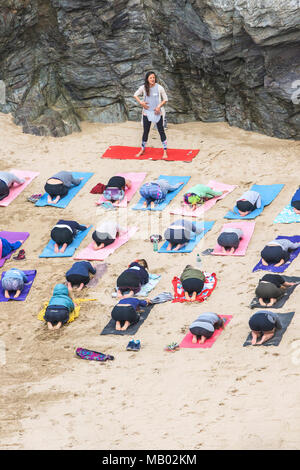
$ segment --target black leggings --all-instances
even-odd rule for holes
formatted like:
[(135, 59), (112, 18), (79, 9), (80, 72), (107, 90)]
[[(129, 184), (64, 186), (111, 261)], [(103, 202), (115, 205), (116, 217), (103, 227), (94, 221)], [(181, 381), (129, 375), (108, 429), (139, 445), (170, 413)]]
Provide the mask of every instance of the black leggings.
[(190, 296), (191, 295), (195, 292), (198, 294), (202, 291), (204, 285), (204, 281), (200, 279), (194, 278), (190, 278), (183, 281), (182, 282), (182, 286), (185, 292), (186, 290)]
[(113, 308), (111, 315), (113, 319), (113, 320), (121, 322), (129, 321), (131, 323), (135, 323), (139, 320), (140, 316), (135, 310), (132, 306), (118, 306), (118, 305)]
[(53, 184), (46, 183), (44, 188), (47, 194), (48, 193), (52, 198), (55, 197), (59, 196), (62, 198), (66, 196), (68, 194), (69, 188), (64, 185), (63, 183)]
[(213, 332), (209, 331), (204, 328), (200, 327), (194, 327), (190, 329), (190, 332), (198, 338), (202, 336), (206, 337), (208, 340), (213, 334)]
[[(148, 137), (151, 125), (151, 121), (148, 120), (147, 116), (144, 116), (143, 114), (143, 128), (144, 130), (142, 140), (143, 142), (147, 142), (148, 141)], [(163, 125), (163, 117), (162, 115), (160, 119), (157, 123), (157, 128), (159, 132), (160, 136), (162, 142), (166, 141), (166, 136)]]
[(45, 313), (44, 318), (46, 322), (49, 322), (54, 325), (58, 323), (58, 322), (62, 322), (62, 324), (66, 324), (69, 319), (69, 310), (67, 307), (52, 305), (47, 307)]
[(78, 274), (70, 274), (66, 276), (67, 281), (71, 283), (72, 286), (78, 285), (79, 287), (82, 282), (85, 286), (89, 281), (90, 279), (89, 277)]
[(120, 275), (117, 280), (117, 285), (118, 289), (122, 292), (124, 292), (128, 290), (133, 290), (134, 294), (135, 294), (140, 291), (141, 287), (141, 281), (137, 273), (132, 270), (127, 270)]

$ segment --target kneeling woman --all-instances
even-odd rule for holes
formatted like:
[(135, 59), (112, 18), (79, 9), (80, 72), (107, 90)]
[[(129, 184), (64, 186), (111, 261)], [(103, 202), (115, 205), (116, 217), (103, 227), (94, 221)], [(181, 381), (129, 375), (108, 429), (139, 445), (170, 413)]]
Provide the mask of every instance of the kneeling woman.
[(122, 176), (114, 176), (109, 179), (109, 180), (107, 184), (103, 193), (103, 197), (107, 200), (111, 201), (112, 203), (116, 203), (116, 204), (124, 199), (126, 186), (129, 190), (131, 187), (131, 181), (126, 179)]
[(176, 190), (184, 183), (180, 182), (172, 186), (167, 180), (163, 179), (158, 179), (153, 181), (143, 184), (140, 189), (140, 194), (145, 200), (143, 204), (143, 208), (147, 208), (149, 204), (152, 209), (158, 204), (160, 204), (165, 201), (167, 194)]
[(22, 245), (23, 241), (24, 240), (15, 241), (17, 242), (10, 243), (7, 239), (0, 237), (0, 259), (5, 257), (12, 252), (16, 250)]
[(68, 288), (63, 284), (57, 284), (54, 288), (53, 293), (45, 312), (44, 318), (47, 323), (48, 329), (58, 329), (64, 324), (68, 322), (70, 314), (75, 308), (75, 304), (69, 294)]
[(47, 180), (44, 188), (48, 196), (47, 202), (49, 203), (55, 204), (62, 198), (68, 194), (69, 190), (72, 186), (78, 186), (83, 179), (83, 177), (79, 178), (74, 178), (72, 172), (68, 171), (60, 171)]
[[(51, 232), (51, 239), (55, 242), (54, 249), (55, 253), (61, 252), (62, 254), (66, 250), (67, 246), (71, 244), (78, 233), (78, 232), (86, 230), (87, 226), (81, 225), (75, 221), (67, 221), (61, 219), (53, 228)], [(61, 246), (61, 249), (58, 248)]]
[(214, 334), (215, 329), (220, 329), (220, 328), (224, 329), (224, 322), (222, 318), (218, 315), (214, 313), (210, 312), (206, 312), (202, 314), (190, 325), (189, 330), (193, 336), (192, 341), (195, 345), (198, 341), (201, 345)]
[(218, 246), (219, 244), (222, 248), (222, 252), (224, 253), (228, 252), (228, 254), (233, 254), (238, 247), (240, 242), (240, 240), (243, 236), (243, 232), (241, 229), (237, 228), (230, 228), (228, 227), (223, 230), (219, 236), (217, 240)]
[(205, 275), (201, 270), (197, 269), (190, 265), (187, 265), (181, 275), (180, 278), (185, 295), (186, 300), (191, 301), (195, 301), (196, 297), (202, 290), (204, 285), (205, 279)]
[(151, 301), (147, 299), (146, 300), (142, 300), (132, 297), (130, 293), (122, 298), (119, 302), (113, 309), (111, 313), (112, 318), (116, 323), (116, 330), (120, 331), (126, 331), (130, 325), (138, 322), (140, 317), (138, 311), (140, 307), (144, 307), (148, 305)]
[(96, 251), (101, 249), (113, 243), (122, 230), (122, 229), (116, 221), (111, 220), (107, 220), (100, 223), (96, 228), (92, 235), (93, 243), (92, 248)]
[(66, 279), (68, 283), (68, 288), (69, 292), (72, 292), (74, 286), (78, 286), (78, 291), (82, 290), (85, 285), (91, 280), (89, 274), (96, 274), (96, 270), (89, 261), (80, 261), (74, 263), (72, 267), (67, 271), (66, 275)]
[(284, 295), (285, 289), (287, 287), (292, 286), (296, 283), (291, 282), (287, 282), (283, 277), (277, 274), (266, 274), (260, 280), (255, 292), (261, 306), (265, 306), (270, 307), (274, 305), (278, 299)]
[(238, 201), (237, 199), (236, 205), (239, 215), (243, 217), (249, 214), (255, 210), (256, 208), (260, 208), (262, 204), (260, 193), (250, 190), (244, 193)]
[(210, 199), (214, 197), (221, 196), (223, 193), (223, 191), (216, 191), (211, 188), (208, 186), (202, 184), (198, 184), (190, 188), (188, 192), (184, 194), (183, 201), (183, 205), (184, 203), (190, 206), (192, 206), (191, 207), (193, 211), (197, 209), (197, 206), (203, 204), (205, 201)]
[(262, 264), (267, 267), (270, 263), (276, 267), (278, 267), (286, 263), (290, 258), (290, 251), (295, 250), (300, 247), (300, 242), (296, 243), (292, 242), (288, 239), (275, 239), (266, 245), (264, 249), (261, 252)]
[[(274, 336), (276, 329), (281, 329), (282, 327), (280, 322), (279, 317), (276, 313), (272, 312), (264, 311), (261, 310), (252, 315), (249, 320), (249, 325), (251, 330), (252, 338), (251, 345), (260, 345), (271, 339)], [(258, 340), (261, 335), (260, 342)]]
[(149, 280), (148, 265), (145, 259), (138, 259), (130, 264), (126, 270), (121, 273), (117, 280), (118, 297), (120, 297), (126, 293), (133, 295), (138, 293), (143, 285), (147, 284)]
[(23, 271), (16, 268), (12, 268), (4, 273), (2, 279), (2, 287), (5, 293), (4, 294), (5, 298), (10, 298), (10, 296), (9, 292), (14, 291), (15, 291), (15, 293), (14, 298), (18, 298), (20, 295), (24, 287), (24, 283), (28, 282), (28, 281), (27, 277)]
[(196, 234), (201, 233), (204, 229), (198, 229), (195, 222), (189, 221), (190, 220), (179, 219), (174, 222), (168, 227), (164, 233), (164, 237), (169, 243), (166, 249), (168, 251), (172, 250), (177, 251), (181, 249), (185, 245), (196, 237)]

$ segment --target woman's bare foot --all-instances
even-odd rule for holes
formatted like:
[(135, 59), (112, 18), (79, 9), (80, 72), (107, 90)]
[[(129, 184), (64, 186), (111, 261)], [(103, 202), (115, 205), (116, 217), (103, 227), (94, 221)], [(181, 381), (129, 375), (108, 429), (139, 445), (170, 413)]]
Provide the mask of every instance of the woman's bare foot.
[(73, 292), (73, 288), (71, 283), (69, 281), (67, 284), (69, 294)]
[(262, 257), (262, 263), (264, 266), (268, 266), (268, 264)]
[(149, 207), (148, 206), (148, 202), (146, 201), (144, 201), (143, 206), (145, 208)]
[(57, 204), (60, 199), (60, 196), (57, 196), (55, 199), (50, 202), (50, 203), (55, 204)]
[(15, 296), (14, 297), (15, 299), (19, 297), (21, 293), (21, 290), (17, 290)]
[(154, 209), (155, 208), (155, 204), (154, 201), (151, 201), (150, 205), (150, 209)]
[(183, 246), (184, 248), (184, 244), (177, 244), (175, 248), (174, 247), (174, 251), (177, 251), (180, 250)]
[(68, 243), (64, 243), (62, 246), (61, 250), (59, 251), (62, 253), (64, 253), (68, 245), (66, 244)]
[(192, 343), (195, 344), (197, 343), (197, 336), (196, 335), (192, 335)]
[(81, 291), (84, 287), (84, 283), (81, 283), (77, 290), (77, 291)]
[(185, 298), (188, 302), (189, 301), (191, 300), (189, 295), (187, 291), (184, 292), (185, 296)]
[(125, 322), (122, 328), (121, 329), (122, 331), (126, 331), (130, 325), (130, 322), (129, 321), (125, 321)]
[(198, 342), (200, 343), (198, 344), (203, 344), (205, 342), (206, 338), (205, 336), (201, 336), (201, 337)]
[(260, 345), (271, 339), (274, 335), (275, 330), (270, 331), (272, 332), (264, 333), (260, 341), (255, 344)]
[(167, 150), (164, 150), (162, 159), (164, 159), (164, 160), (168, 158), (168, 155)]
[(263, 300), (263, 298), (259, 298), (259, 304), (262, 306), (267, 306), (267, 305)]
[(260, 332), (253, 331), (251, 332), (252, 334), (252, 338), (251, 343), (252, 345), (256, 345), (257, 343), (258, 338), (260, 334)]
[(58, 322), (53, 328), (55, 330), (57, 330), (61, 328), (62, 324), (62, 322)]
[(59, 253), (59, 247), (57, 243), (55, 243), (54, 248), (55, 253)]
[(173, 244), (169, 243), (166, 248), (166, 251), (171, 251), (172, 247), (172, 245)]
[(4, 293), (5, 298), (9, 299), (10, 297), (8, 290), (5, 290), (5, 295)]
[(115, 329), (118, 331), (122, 330), (121, 329), (121, 325), (119, 321), (117, 321), (116, 324)]
[(234, 246), (233, 248), (232, 246), (230, 250), (229, 251), (229, 252), (230, 255), (234, 254), (235, 250)]
[(144, 154), (144, 151), (146, 150), (142, 149), (134, 156), (139, 157)]
[(49, 330), (53, 330), (54, 328), (51, 322), (47, 322), (47, 326)]
[(195, 292), (193, 292), (191, 299), (191, 301), (195, 301), (196, 299), (197, 293)]

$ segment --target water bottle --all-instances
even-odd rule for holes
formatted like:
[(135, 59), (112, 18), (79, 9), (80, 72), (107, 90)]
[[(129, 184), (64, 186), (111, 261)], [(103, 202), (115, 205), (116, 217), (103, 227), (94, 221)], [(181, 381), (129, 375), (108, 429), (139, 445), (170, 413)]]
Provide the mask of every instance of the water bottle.
[(200, 269), (201, 269), (201, 259), (199, 254), (197, 254), (196, 263), (197, 268)]
[(156, 252), (158, 251), (158, 243), (156, 239), (154, 239), (153, 244), (153, 251)]

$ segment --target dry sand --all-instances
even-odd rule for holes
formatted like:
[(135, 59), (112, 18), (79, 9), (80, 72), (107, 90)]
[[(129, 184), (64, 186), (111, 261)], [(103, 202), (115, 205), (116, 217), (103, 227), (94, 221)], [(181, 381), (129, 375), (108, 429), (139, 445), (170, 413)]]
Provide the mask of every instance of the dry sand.
[[(264, 244), (278, 235), (300, 235), (300, 224), (273, 224), (274, 218), (289, 201), (299, 183), (300, 142), (281, 140), (229, 127), (226, 123), (193, 123), (169, 126), (167, 135), (170, 148), (201, 148), (193, 163), (107, 160), (99, 158), (109, 145), (138, 145), (141, 134), (140, 124), (131, 122), (109, 125), (83, 123), (81, 132), (60, 139), (22, 134), (8, 115), (0, 115), (0, 143), (1, 169), (19, 168), (40, 171), (40, 175), (8, 208), (1, 208), (1, 230), (30, 231), (30, 236), (24, 245), (27, 257), (25, 261), (7, 261), (2, 271), (14, 266), (26, 269), (37, 269), (37, 276), (26, 302), (1, 303), (0, 328), (1, 347), (6, 346), (6, 364), (1, 364), (1, 449), (181, 449), (299, 449), (300, 321), (297, 311), (279, 347), (241, 347), (249, 331), (248, 320), (252, 312), (248, 307), (261, 272), (251, 273)], [(83, 304), (79, 319), (56, 332), (48, 332), (44, 324), (36, 319), (44, 300), (48, 300), (55, 284), (64, 281), (64, 274), (72, 264), (72, 259), (38, 259), (39, 255), (49, 239), (50, 230), (60, 217), (94, 224), (113, 213), (94, 207), (98, 196), (88, 193), (92, 187), (119, 171), (148, 171), (147, 179), (161, 174), (192, 175), (189, 185), (214, 179), (239, 187), (205, 214), (207, 220), (217, 221), (200, 246), (190, 254), (165, 255), (154, 253), (148, 238), (150, 234), (166, 227), (168, 213), (150, 215), (130, 210), (140, 195), (135, 196), (128, 210), (119, 210), (121, 219), (140, 226), (137, 236), (108, 258), (108, 271), (94, 290), (85, 291), (84, 296), (97, 297), (99, 301)], [(98, 335), (108, 321), (114, 301), (110, 295), (117, 276), (134, 258), (145, 257), (152, 273), (161, 273), (162, 279), (152, 294), (171, 290), (171, 280), (186, 264), (195, 262), (197, 252), (213, 247), (224, 221), (223, 217), (239, 195), (253, 183), (286, 183), (281, 193), (256, 221), (255, 231), (245, 257), (202, 257), (204, 270), (217, 273), (218, 284), (211, 297), (202, 304), (163, 304), (156, 306), (135, 337), (141, 340), (142, 347), (139, 353), (125, 351), (129, 337), (103, 336)], [(50, 207), (38, 208), (26, 200), (30, 194), (42, 192), (46, 178), (60, 169), (96, 172), (65, 210)], [(205, 311), (233, 314), (232, 321), (210, 350), (184, 350), (172, 354), (162, 350), (167, 343), (181, 340), (192, 320)], [(76, 359), (73, 353), (76, 345), (115, 355), (115, 361), (103, 364)], [(299, 287), (280, 311), (284, 312), (296, 310), (300, 295)], [(287, 275), (300, 275), (299, 258), (286, 271)], [(158, 134), (153, 131), (148, 145), (160, 146)], [(81, 245), (87, 246), (90, 236)]]

